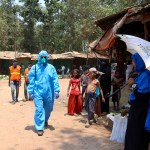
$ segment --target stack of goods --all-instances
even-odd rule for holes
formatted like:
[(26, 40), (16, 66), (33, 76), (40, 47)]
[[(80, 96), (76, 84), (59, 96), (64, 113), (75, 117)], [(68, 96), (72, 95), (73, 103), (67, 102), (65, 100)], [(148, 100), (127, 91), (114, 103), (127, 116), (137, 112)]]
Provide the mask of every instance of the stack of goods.
[(127, 125), (128, 119), (128, 115), (130, 107), (130, 105), (128, 104), (126, 105), (124, 105), (121, 109), (119, 113), (111, 113), (107, 115), (108, 121), (108, 126), (111, 127), (112, 131), (112, 133), (110, 139), (112, 141), (118, 142), (120, 143), (124, 143), (125, 136)]

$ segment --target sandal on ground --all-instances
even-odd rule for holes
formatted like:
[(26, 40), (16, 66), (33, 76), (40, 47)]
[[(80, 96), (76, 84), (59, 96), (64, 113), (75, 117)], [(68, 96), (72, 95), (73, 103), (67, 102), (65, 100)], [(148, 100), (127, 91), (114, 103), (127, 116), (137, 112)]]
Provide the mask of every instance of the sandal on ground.
[(93, 120), (93, 123), (97, 123), (97, 119), (95, 117)]
[(85, 126), (85, 128), (89, 128), (90, 126), (91, 125), (87, 122)]

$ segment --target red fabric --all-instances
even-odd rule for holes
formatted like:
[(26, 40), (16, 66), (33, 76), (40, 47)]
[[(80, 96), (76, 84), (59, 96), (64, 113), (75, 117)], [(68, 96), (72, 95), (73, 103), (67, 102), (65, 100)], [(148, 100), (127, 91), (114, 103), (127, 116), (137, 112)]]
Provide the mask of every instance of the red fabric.
[(71, 88), (70, 94), (76, 95), (80, 95), (80, 90), (79, 90), (81, 79), (79, 79), (71, 78), (70, 81), (72, 87)]
[(122, 18), (117, 21), (116, 22), (114, 25), (107, 30), (106, 31), (102, 37), (94, 42), (89, 45), (91, 45), (90, 47), (97, 52), (106, 50), (112, 47), (113, 47), (116, 42), (116, 34), (119, 29), (124, 25), (127, 20), (126, 20), (128, 16), (126, 13)]
[(68, 114), (73, 115), (76, 113), (77, 114), (81, 113), (82, 111), (82, 102), (81, 95), (78, 95), (70, 94), (68, 102)]

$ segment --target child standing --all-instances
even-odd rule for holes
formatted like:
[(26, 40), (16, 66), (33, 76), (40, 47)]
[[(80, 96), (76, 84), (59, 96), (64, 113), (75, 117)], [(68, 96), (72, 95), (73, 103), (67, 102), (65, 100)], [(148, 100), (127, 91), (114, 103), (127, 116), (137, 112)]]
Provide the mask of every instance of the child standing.
[[(99, 118), (101, 115), (101, 105), (100, 96), (101, 94), (99, 89), (97, 85), (96, 90), (96, 95), (95, 108), (95, 113)], [(100, 81), (101, 75), (105, 74), (103, 72), (99, 72), (99, 70), (96, 76), (96, 78), (99, 82)]]
[[(81, 79), (79, 77), (79, 71), (76, 69), (73, 70), (72, 78), (70, 80), (67, 92), (67, 96), (69, 96), (68, 105), (68, 114), (73, 115), (76, 113), (76, 114), (80, 114), (82, 111), (82, 102), (80, 89)], [(71, 86), (71, 91), (70, 89)], [(70, 95), (69, 93), (70, 90)]]
[(82, 76), (81, 77), (82, 91), (82, 98), (84, 95), (85, 91), (87, 87), (88, 82), (88, 78), (89, 68), (86, 68)]
[(112, 101), (114, 105), (114, 110), (116, 110), (116, 102), (117, 104), (117, 110), (119, 110), (119, 103), (121, 96), (121, 94), (120, 87), (123, 81), (123, 77), (122, 79), (119, 75), (119, 71), (117, 71), (116, 69), (115, 74), (112, 80), (113, 90), (114, 93), (117, 89), (119, 91), (112, 96)]
[[(89, 68), (87, 68), (89, 67), (85, 68), (85, 70), (82, 76), (81, 77), (82, 93), (82, 105), (84, 109), (85, 105), (86, 93), (85, 93), (88, 83), (88, 78)], [(84, 96), (84, 94), (85, 94), (85, 95)]]
[(91, 123), (90, 121), (93, 120), (95, 122), (94, 116), (95, 110), (94, 110), (96, 98), (96, 87), (98, 87), (102, 96), (102, 101), (105, 102), (104, 95), (103, 97), (103, 92), (99, 82), (96, 78), (97, 71), (96, 68), (90, 68), (89, 71), (89, 80), (87, 88), (87, 94), (86, 105), (85, 107), (88, 114), (88, 120), (85, 126), (86, 128), (90, 127)]

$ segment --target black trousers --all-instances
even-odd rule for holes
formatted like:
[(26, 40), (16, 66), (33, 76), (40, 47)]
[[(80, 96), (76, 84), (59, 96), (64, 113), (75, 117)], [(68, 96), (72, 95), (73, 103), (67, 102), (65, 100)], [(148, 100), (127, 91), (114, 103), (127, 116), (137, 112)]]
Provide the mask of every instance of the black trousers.
[(27, 82), (25, 82), (24, 85), (24, 96), (26, 100), (30, 99), (28, 97), (27, 88), (29, 83)]
[(105, 98), (105, 103), (102, 102), (102, 97), (100, 98), (101, 100), (101, 113), (105, 112), (109, 113), (109, 98), (106, 98), (105, 96), (109, 93), (111, 92), (109, 91), (107, 91), (103, 90), (103, 93)]
[(129, 114), (127, 129), (125, 139), (125, 146), (124, 150), (148, 150), (149, 138), (150, 133), (144, 128), (145, 126), (145, 122), (146, 120), (148, 107), (149, 99), (145, 100), (143, 96), (142, 100), (139, 100), (135, 99), (135, 100), (131, 102), (131, 106)]

